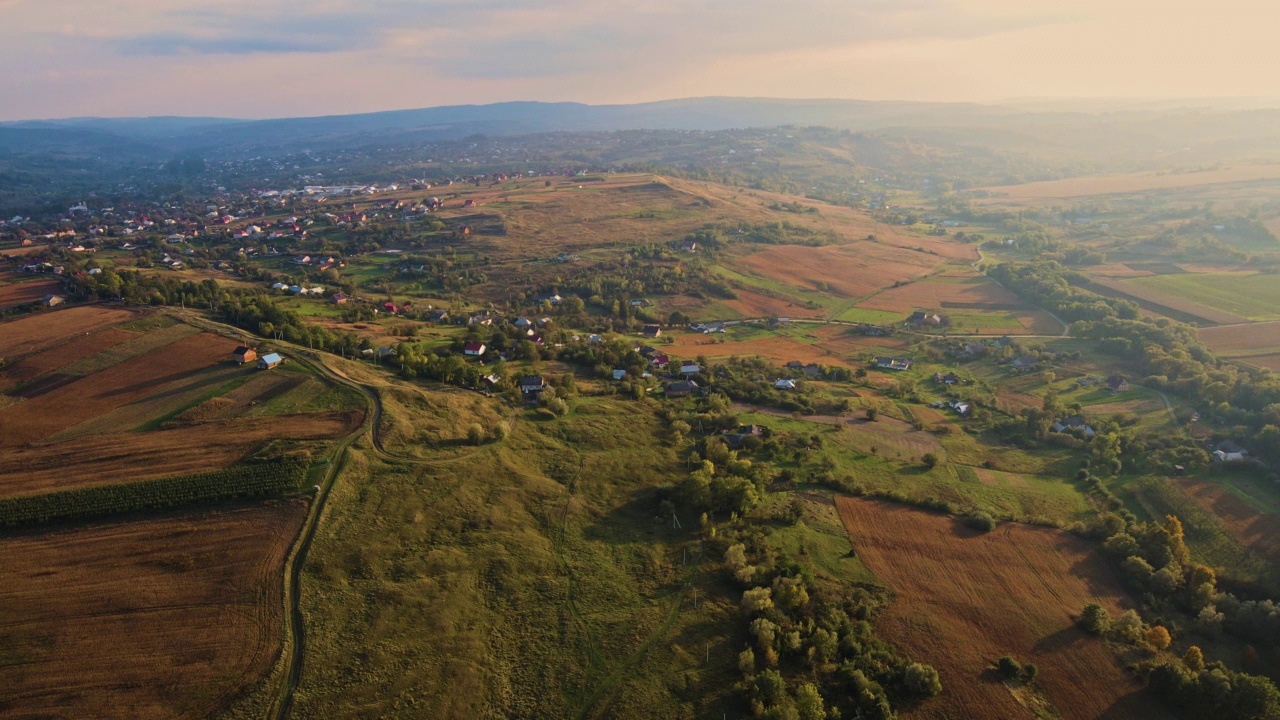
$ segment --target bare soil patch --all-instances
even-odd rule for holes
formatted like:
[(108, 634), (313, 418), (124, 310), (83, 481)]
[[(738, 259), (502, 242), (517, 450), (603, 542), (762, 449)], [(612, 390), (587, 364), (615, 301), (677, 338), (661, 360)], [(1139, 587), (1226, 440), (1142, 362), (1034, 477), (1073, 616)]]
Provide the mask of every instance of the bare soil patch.
[(970, 278), (949, 278), (945, 281), (929, 279), (886, 290), (858, 304), (862, 308), (908, 313), (917, 310), (936, 310), (948, 308), (1003, 311), (1028, 309), (1019, 298), (993, 281), (975, 273)]
[(817, 344), (810, 344), (794, 338), (774, 335), (739, 341), (727, 340), (721, 343), (716, 339), (723, 336), (686, 333), (674, 336), (674, 342), (661, 348), (672, 357), (691, 358), (702, 355), (712, 358), (735, 356), (759, 356), (783, 365), (791, 361), (853, 368), (859, 365), (849, 358), (833, 350), (829, 350)]
[(266, 675), (280, 653), (282, 634), (282, 571), (285, 557), (302, 524), (307, 505), (299, 501), (277, 501), (259, 504), (0, 537), (0, 549), (7, 559), (0, 567), (0, 634), (6, 662), (0, 662), (0, 683), (5, 689), (5, 717), (127, 718), (210, 718)]
[(886, 502), (837, 497), (839, 514), (864, 565), (896, 594), (892, 603), (875, 621), (880, 632), (907, 655), (937, 667), (944, 687), (942, 694), (903, 715), (915, 718), (947, 716), (986, 720), (1028, 717), (1028, 712), (990, 669), (997, 659), (1007, 653), (1041, 668), (1037, 684), (1062, 718), (1088, 720), (1101, 717), (1168, 718), (1155, 699), (1141, 692), (1139, 684), (1121, 668), (1104, 643), (1075, 629), (1074, 619), (1084, 605), (1096, 601), (1116, 613), (1131, 604), (1108, 562), (1087, 542), (1062, 531), (1008, 523), (985, 535), (966, 528), (957, 520)]
[(87, 357), (136, 337), (137, 333), (113, 328), (109, 328), (75, 337), (64, 343), (27, 357), (0, 372), (0, 391), (34, 379), (46, 373), (58, 370), (69, 364)]

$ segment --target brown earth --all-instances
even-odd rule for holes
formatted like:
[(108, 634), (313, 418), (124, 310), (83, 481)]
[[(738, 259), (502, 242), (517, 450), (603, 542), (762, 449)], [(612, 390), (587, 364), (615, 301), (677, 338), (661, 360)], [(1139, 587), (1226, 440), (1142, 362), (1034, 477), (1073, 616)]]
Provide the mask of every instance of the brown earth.
[(1201, 340), (1214, 352), (1231, 357), (1247, 357), (1252, 361), (1254, 355), (1273, 355), (1280, 351), (1280, 322), (1261, 322), (1257, 323), (1240, 324), (1200, 329), (1198, 333)]
[(0, 355), (11, 360), (57, 345), (69, 337), (86, 333), (135, 318), (135, 314), (129, 310), (98, 305), (88, 305), (31, 314), (0, 324)]
[(6, 559), (0, 567), (0, 686), (4, 688), (0, 715), (14, 718), (210, 718), (264, 677), (280, 654), (282, 635), (282, 574), (285, 557), (302, 524), (307, 505), (299, 501), (278, 501), (128, 521), (0, 536), (0, 551)]
[(767, 336), (741, 341), (716, 341), (725, 336), (713, 334), (709, 335), (686, 333), (673, 336), (674, 342), (660, 347), (663, 352), (677, 358), (692, 358), (703, 355), (709, 358), (721, 358), (731, 356), (759, 356), (781, 365), (791, 361), (852, 368), (860, 367), (860, 364), (837, 352), (827, 350), (820, 346), (785, 336)]
[(160, 386), (225, 359), (235, 345), (233, 340), (202, 332), (130, 359), (88, 376), (61, 383), (56, 375), (49, 375), (52, 387), (24, 390), (25, 401), (0, 409), (0, 424), (8, 429), (0, 438), (0, 448), (17, 446), (45, 439), (84, 420), (98, 416), (151, 394)]
[(8, 449), (0, 454), (0, 497), (34, 494), (71, 488), (176, 476), (223, 469), (232, 465), (272, 440), (314, 440), (338, 438), (354, 430), (363, 421), (363, 414), (357, 411), (258, 418), (200, 424), (181, 428), (98, 436), (60, 443)]
[(39, 300), (50, 294), (56, 294), (61, 288), (60, 283), (50, 277), (42, 279), (0, 283), (0, 309), (12, 306)]
[(1040, 667), (1037, 685), (1063, 719), (1082, 720), (1100, 718), (1168, 718), (1155, 699), (1142, 693), (1139, 684), (1123, 670), (1104, 643), (1075, 629), (1074, 619), (1086, 603), (1097, 602), (1115, 612), (1131, 604), (1109, 564), (1087, 541), (1057, 530), (1007, 523), (987, 535), (967, 529), (958, 520), (886, 502), (837, 497), (839, 514), (864, 565), (896, 595), (876, 621), (879, 632), (909, 657), (937, 668), (944, 688), (941, 695), (903, 714), (908, 718), (961, 717), (974, 720), (1002, 720), (1033, 717), (992, 670), (996, 660), (1007, 654)]
[(976, 205), (1003, 205), (1026, 206), (1051, 205), (1072, 198), (1140, 192), (1150, 190), (1167, 189), (1280, 178), (1280, 164), (1254, 164), (1222, 169), (1180, 173), (1150, 171), (1119, 175), (1072, 178), (1060, 180), (1035, 182), (1018, 185), (982, 188), (992, 197), (974, 198)]
[(1019, 298), (993, 281), (974, 273), (972, 277), (948, 281), (926, 280), (888, 289), (860, 303), (861, 308), (908, 313), (917, 310), (938, 310), (959, 305), (967, 309), (984, 310), (1010, 310), (1027, 309)]
[(64, 343), (32, 355), (0, 371), (0, 391), (32, 380), (46, 373), (57, 371), (70, 363), (93, 355), (101, 351), (137, 337), (138, 333), (111, 328), (76, 336)]
[(1179, 488), (1216, 517), (1236, 540), (1262, 555), (1273, 563), (1280, 563), (1280, 520), (1275, 513), (1262, 513), (1216, 484), (1207, 481), (1187, 479), (1174, 479)]
[(926, 274), (942, 264), (944, 259), (936, 256), (873, 242), (858, 242), (853, 244), (816, 247), (789, 245), (776, 245), (740, 258), (732, 263), (755, 273), (773, 278), (793, 287), (813, 289), (817, 282), (825, 282), (833, 294), (849, 298), (857, 298), (890, 286), (895, 282), (911, 280)]
[(820, 308), (808, 308), (788, 300), (773, 297), (764, 294), (742, 289), (734, 289), (736, 299), (722, 301), (724, 305), (746, 318), (798, 317), (803, 318), (822, 317), (826, 312)]

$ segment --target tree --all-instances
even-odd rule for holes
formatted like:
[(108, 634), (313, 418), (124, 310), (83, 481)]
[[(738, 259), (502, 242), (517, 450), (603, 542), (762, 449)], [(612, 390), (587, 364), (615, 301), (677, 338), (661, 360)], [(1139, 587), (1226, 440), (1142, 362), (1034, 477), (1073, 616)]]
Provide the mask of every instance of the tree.
[(755, 658), (754, 651), (749, 647), (741, 652), (738, 657), (738, 666), (743, 675), (749, 677), (754, 674), (755, 668)]
[(1145, 634), (1146, 629), (1139, 615), (1133, 610), (1128, 610), (1113, 622), (1112, 631), (1116, 639), (1133, 644), (1140, 643)]
[(485, 432), (483, 427), (478, 423), (473, 423), (468, 427), (467, 438), (468, 442), (472, 445), (479, 445), (485, 440)]
[(1029, 683), (1034, 682), (1038, 675), (1038, 666), (1033, 663), (1028, 663), (1023, 666), (1023, 671), (1022, 675), (1024, 682)]
[(937, 696), (943, 688), (937, 671), (931, 666), (919, 663), (911, 663), (905, 668), (903, 676), (903, 683), (908, 692), (917, 697), (922, 698)]
[(1195, 672), (1199, 672), (1206, 668), (1202, 651), (1198, 646), (1192, 645), (1187, 649), (1182, 658), (1183, 664), (1189, 669)]
[(1084, 631), (1094, 635), (1102, 635), (1109, 632), (1111, 624), (1108, 611), (1097, 603), (1089, 603), (1084, 608), (1076, 624)]
[(741, 604), (742, 609), (749, 614), (764, 612), (774, 606), (772, 598), (772, 589), (765, 587), (757, 587), (744, 592)]
[(1022, 673), (1022, 665), (1015, 659), (1011, 656), (1006, 655), (1000, 658), (997, 662), (997, 668), (1002, 675), (1010, 680), (1016, 678)]
[(1154, 625), (1149, 628), (1146, 633), (1146, 639), (1148, 644), (1155, 650), (1163, 650), (1169, 647), (1171, 640), (1170, 634), (1165, 627), (1158, 625)]
[(827, 717), (824, 701), (816, 686), (811, 683), (803, 683), (796, 691), (795, 704), (800, 720), (823, 720)]
[(925, 453), (921, 459), (924, 465), (929, 468), (933, 468), (939, 463), (939, 458), (933, 453)]
[(877, 420), (878, 413), (878, 409), (874, 407), (866, 408), (865, 415), (866, 420), (873, 422)]

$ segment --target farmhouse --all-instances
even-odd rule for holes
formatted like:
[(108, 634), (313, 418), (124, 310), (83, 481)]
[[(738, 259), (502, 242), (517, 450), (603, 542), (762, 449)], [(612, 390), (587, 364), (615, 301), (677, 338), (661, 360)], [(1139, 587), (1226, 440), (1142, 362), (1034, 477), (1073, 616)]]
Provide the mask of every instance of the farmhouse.
[(651, 338), (656, 338), (661, 336), (661, 330), (659, 325), (645, 325), (641, 333), (646, 337)]
[(774, 388), (780, 390), (796, 390), (797, 388), (794, 379), (777, 379), (774, 384)]
[(916, 311), (909, 317), (909, 322), (916, 326), (937, 326), (942, 324), (942, 318), (936, 314), (929, 314), (922, 311)]
[(689, 380), (683, 380), (666, 385), (664, 389), (665, 394), (669, 397), (681, 397), (686, 396), (697, 391), (699, 387), (696, 382)]
[(1022, 372), (1033, 370), (1038, 365), (1038, 361), (1036, 358), (1029, 356), (1021, 356), (1012, 361), (1011, 366), (1015, 371)]
[(681, 375), (686, 376), (695, 375), (702, 371), (699, 365), (692, 363), (686, 363), (681, 366), (680, 371)]
[(65, 301), (64, 297), (57, 295), (50, 294), (45, 296), (42, 300), (42, 303), (47, 307), (52, 307), (63, 304)]
[(1125, 392), (1129, 389), (1129, 384), (1125, 378), (1117, 375), (1114, 375), (1107, 378), (1107, 382), (1108, 390), (1113, 394)]
[(478, 357), (484, 354), (486, 350), (486, 345), (479, 342), (467, 342), (464, 346), (464, 355), (472, 357)]
[(283, 358), (277, 353), (270, 353), (259, 358), (257, 365), (258, 369), (265, 370), (273, 369), (278, 366), (283, 362)]
[(765, 427), (753, 424), (751, 425), (741, 426), (734, 431), (723, 431), (723, 435), (726, 442), (730, 449), (738, 450), (742, 448), (750, 438), (762, 439), (765, 434)]
[(1217, 462), (1243, 462), (1249, 455), (1248, 451), (1233, 441), (1229, 440), (1225, 440), (1219, 443), (1212, 455)]
[(913, 361), (909, 359), (886, 357), (876, 357), (874, 365), (877, 369), (897, 371), (905, 371), (910, 370), (913, 365)]
[(241, 364), (254, 361), (257, 357), (256, 351), (252, 348), (245, 346), (237, 346), (232, 353), (232, 358), (236, 363)]
[(1079, 416), (1075, 416), (1057, 421), (1051, 427), (1052, 431), (1058, 433), (1078, 433), (1087, 439), (1093, 438), (1097, 432), (1089, 425), (1083, 417)]
[(526, 395), (536, 395), (542, 392), (545, 388), (544, 379), (540, 376), (525, 376), (520, 382), (520, 388), (522, 393)]
[(939, 372), (934, 375), (932, 379), (934, 383), (949, 386), (958, 384), (961, 380), (954, 372), (950, 372), (945, 375)]
[(332, 304), (339, 305), (346, 304), (348, 300), (348, 296), (345, 294), (340, 292), (332, 295), (330, 299)]

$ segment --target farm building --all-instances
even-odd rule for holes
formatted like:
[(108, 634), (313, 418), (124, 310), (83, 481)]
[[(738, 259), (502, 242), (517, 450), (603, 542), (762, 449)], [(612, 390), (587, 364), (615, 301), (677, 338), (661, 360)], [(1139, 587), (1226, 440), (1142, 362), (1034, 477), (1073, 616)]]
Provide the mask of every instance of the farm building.
[(486, 346), (484, 343), (476, 342), (467, 342), (464, 347), (464, 355), (471, 357), (478, 357), (484, 354), (486, 350)]
[(656, 338), (661, 336), (661, 328), (657, 325), (645, 325), (642, 331), (642, 333), (645, 337)]
[(1092, 438), (1096, 435), (1096, 431), (1091, 427), (1083, 417), (1079, 416), (1076, 416), (1057, 421), (1051, 426), (1051, 431), (1059, 433), (1070, 433), (1079, 432), (1085, 439)]
[(680, 371), (681, 375), (686, 376), (696, 375), (701, 372), (701, 368), (699, 365), (692, 363), (686, 363), (681, 366)]
[(50, 294), (45, 296), (42, 300), (43, 304), (48, 307), (52, 307), (63, 304), (65, 301), (64, 297), (57, 295)]
[(267, 370), (277, 367), (283, 362), (283, 358), (277, 353), (269, 353), (259, 358), (257, 365), (258, 369)]
[(236, 363), (241, 364), (254, 361), (258, 357), (256, 351), (252, 348), (245, 346), (237, 346), (232, 353), (232, 358)]
[(340, 292), (332, 295), (330, 299), (334, 305), (339, 305), (346, 304), (348, 300), (348, 296), (345, 294)]
[(540, 376), (526, 376), (520, 382), (520, 386), (521, 392), (527, 395), (541, 393), (545, 387), (544, 379)]
[(696, 382), (689, 380), (684, 380), (668, 384), (664, 389), (665, 394), (669, 397), (683, 397), (697, 391), (699, 387)]
[(910, 370), (913, 365), (913, 361), (909, 359), (886, 357), (877, 357), (874, 364), (877, 369), (899, 371), (905, 371)]
[(795, 381), (789, 378), (787, 379), (777, 379), (774, 384), (774, 388), (780, 390), (796, 390), (797, 388)]
[(1129, 389), (1129, 384), (1125, 378), (1117, 375), (1109, 376), (1106, 381), (1109, 391), (1114, 394), (1125, 392)]

